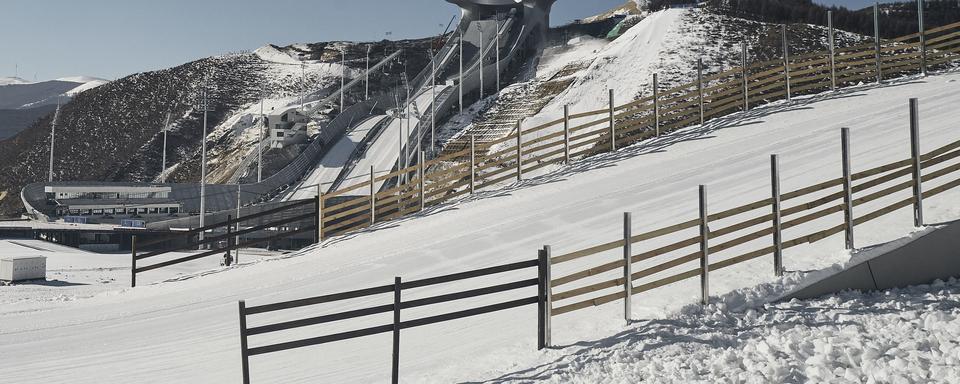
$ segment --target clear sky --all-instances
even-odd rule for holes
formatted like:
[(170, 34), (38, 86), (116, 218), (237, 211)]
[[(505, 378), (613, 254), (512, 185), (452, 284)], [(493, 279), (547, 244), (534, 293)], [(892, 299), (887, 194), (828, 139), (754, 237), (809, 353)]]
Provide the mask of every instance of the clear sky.
[[(294, 43), (339, 40), (366, 41), (384, 39), (386, 31), (392, 32), (391, 39), (423, 37), (440, 33), (452, 17), (458, 14), (457, 7), (442, 0), (78, 0), (4, 0), (0, 8), (0, 77), (14, 75), (19, 66), (19, 76), (28, 80), (44, 80), (68, 76), (85, 75), (112, 79), (138, 72), (169, 67), (207, 56), (229, 52), (248, 51), (269, 43), (283, 45)], [(622, 4), (626, 0), (559, 0), (553, 10), (553, 24), (560, 24), (595, 14)], [(870, 0), (815, 0), (822, 3), (858, 8), (872, 4)]]
[[(441, 0), (314, 0), (306, 1), (284, 0), (4, 0), (0, 6), (0, 76), (12, 76), (19, 64), (19, 76), (29, 80), (44, 80), (68, 76), (85, 75), (113, 79), (133, 73), (173, 66), (199, 58), (227, 52), (248, 51), (269, 43), (284, 45), (293, 43), (338, 40), (366, 41), (383, 39), (388, 31), (392, 32), (391, 39), (422, 37), (440, 33), (452, 17), (458, 14), (458, 7)], [(625, 0), (559, 0), (553, 12), (554, 23), (562, 23), (601, 12), (621, 4)]]

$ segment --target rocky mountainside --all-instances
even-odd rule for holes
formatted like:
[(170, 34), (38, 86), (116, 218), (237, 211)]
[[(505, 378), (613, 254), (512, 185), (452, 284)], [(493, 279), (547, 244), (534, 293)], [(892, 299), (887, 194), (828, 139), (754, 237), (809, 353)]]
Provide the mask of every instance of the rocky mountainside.
[[(371, 79), (371, 92), (382, 92), (396, 86), (402, 72), (412, 77), (430, 62), (426, 53), (433, 39), (364, 44), (350, 43), (322, 43), (272, 47), (271, 51), (283, 53), (289, 60), (275, 60), (276, 57), (249, 52), (206, 58), (163, 70), (135, 74), (78, 94), (62, 108), (56, 131), (54, 180), (152, 181), (160, 174), (163, 136), (161, 130), (168, 112), (172, 116), (168, 142), (167, 163), (173, 169), (168, 178), (170, 182), (199, 182), (201, 136), (203, 131), (202, 90), (205, 82), (209, 91), (208, 134), (206, 138), (210, 154), (236, 143), (243, 130), (217, 128), (239, 111), (251, 108), (262, 99), (295, 101), (299, 95), (325, 96), (339, 87), (339, 75), (359, 76), (366, 64), (367, 46), (371, 46), (371, 62), (375, 62), (399, 48), (407, 48), (398, 63), (386, 67)], [(47, 180), (51, 115), (46, 115), (19, 134), (0, 142), (0, 197), (0, 216), (16, 216), (23, 210), (18, 193), (25, 184)], [(363, 86), (347, 95), (348, 103), (363, 97)], [(346, 52), (346, 71), (340, 65), (340, 49)], [(216, 158), (210, 158), (209, 165), (218, 163)]]

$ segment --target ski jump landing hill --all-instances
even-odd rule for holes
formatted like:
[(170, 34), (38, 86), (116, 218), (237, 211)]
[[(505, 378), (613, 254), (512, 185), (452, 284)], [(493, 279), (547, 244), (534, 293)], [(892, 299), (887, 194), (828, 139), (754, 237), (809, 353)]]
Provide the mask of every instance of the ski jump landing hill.
[[(333, 189), (345, 180), (369, 174), (370, 168), (386, 172), (401, 164), (408, 165), (416, 163), (423, 141), (429, 139), (431, 125), (440, 123), (462, 99), (475, 100), (486, 90), (496, 89), (497, 71), (506, 72), (525, 54), (537, 54), (546, 38), (551, 7), (555, 0), (447, 0), (462, 8), (462, 17), (457, 29), (435, 55), (431, 65), (406, 84), (412, 92), (405, 103), (396, 103), (392, 91), (347, 107), (329, 123), (300, 155), (280, 171), (261, 182), (239, 185), (206, 184), (206, 212), (224, 212), (234, 210), (238, 203), (245, 206), (272, 201), (280, 202), (314, 197), (318, 185), (327, 190)], [(49, 205), (45, 190), (49, 186), (142, 186), (144, 183), (82, 182), (31, 183), (22, 190), (21, 199), (30, 215), (42, 219), (53, 217), (55, 206)], [(200, 211), (200, 186), (196, 183), (149, 183), (172, 188), (168, 199), (182, 203), (182, 212), (195, 213)], [(152, 228), (188, 227), (199, 225), (199, 219), (195, 216), (151, 223)], [(221, 215), (213, 214), (206, 223), (215, 222)], [(391, 55), (377, 66), (395, 57)]]

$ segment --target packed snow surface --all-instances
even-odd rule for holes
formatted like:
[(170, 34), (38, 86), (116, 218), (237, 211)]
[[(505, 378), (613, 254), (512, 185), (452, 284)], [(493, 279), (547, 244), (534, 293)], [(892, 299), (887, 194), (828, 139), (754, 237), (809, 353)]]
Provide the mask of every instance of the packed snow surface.
[[(397, 275), (408, 280), (535, 258), (537, 248), (550, 243), (557, 255), (616, 239), (621, 234), (621, 212), (635, 212), (634, 231), (654, 229), (696, 217), (697, 184), (709, 185), (711, 211), (767, 198), (769, 191), (769, 153), (780, 153), (783, 190), (793, 190), (840, 176), (840, 127), (851, 127), (854, 172), (909, 157), (907, 98), (918, 96), (921, 108), (921, 140), (924, 151), (958, 139), (954, 106), (960, 101), (959, 73), (949, 73), (881, 87), (865, 87), (765, 106), (596, 157), (527, 180), (500, 191), (487, 191), (404, 220), (383, 223), (372, 229), (332, 239), (297, 254), (223, 270), (216, 267), (189, 275), (181, 270), (157, 270), (139, 275), (139, 288), (127, 289), (129, 270), (102, 270), (99, 275), (114, 278), (98, 294), (70, 301), (50, 300), (50, 292), (0, 307), (0, 377), (19, 383), (187, 382), (232, 383), (240, 380), (237, 299), (255, 305), (387, 284)], [(554, 344), (571, 347), (537, 353), (534, 306), (403, 331), (400, 374), (405, 382), (489, 381), (546, 364), (576, 350), (577, 343), (606, 338), (623, 331), (622, 305), (615, 303), (558, 316), (553, 323)], [(251, 369), (255, 383), (301, 383), (314, 382), (377, 383), (389, 381), (390, 334), (375, 336), (251, 358)], [(698, 281), (691, 279), (634, 296), (633, 319), (667, 319), (698, 299)], [(791, 248), (785, 252), (785, 266), (795, 277), (851, 260), (839, 234), (813, 244)], [(715, 296), (774, 281), (770, 259), (760, 258), (711, 273), (711, 291)], [(826, 359), (844, 350), (830, 346), (852, 343), (848, 330), (839, 330), (810, 350), (800, 336), (822, 331), (779, 329), (776, 337), (796, 341), (792, 356), (820, 356), (808, 363), (835, 373), (838, 362)], [(857, 227), (857, 241), (862, 247), (891, 241), (914, 231), (909, 208)], [(307, 327), (277, 335), (250, 339), (253, 346), (390, 323), (389, 314), (344, 324)], [(311, 307), (285, 314), (259, 315), (250, 319), (250, 326), (390, 303), (391, 297), (373, 297), (333, 306)], [(532, 288), (499, 296), (403, 311), (404, 320), (532, 295)], [(924, 201), (928, 223), (960, 219), (959, 192), (955, 190)], [(933, 347), (928, 338), (916, 338), (917, 346), (889, 354), (890, 366), (920, 367), (930, 374), (938, 367), (920, 364)], [(496, 279), (419, 289), (404, 294), (411, 299), (528, 278), (534, 271), (522, 271)], [(787, 239), (842, 222), (842, 215), (833, 215), (787, 230)], [(882, 362), (889, 350), (886, 340), (878, 338), (876, 343), (863, 343), (861, 361)], [(557, 276), (620, 257), (614, 254), (556, 266)], [(765, 375), (790, 374), (760, 365), (763, 355), (742, 354)], [(770, 244), (767, 238), (730, 250), (729, 256)], [(931, 327), (949, 329), (946, 318), (930, 320)], [(0, 296), (16, 294), (23, 286), (0, 288)], [(676, 241), (692, 234), (684, 232), (663, 241)], [(733, 345), (733, 338), (715, 348)]]

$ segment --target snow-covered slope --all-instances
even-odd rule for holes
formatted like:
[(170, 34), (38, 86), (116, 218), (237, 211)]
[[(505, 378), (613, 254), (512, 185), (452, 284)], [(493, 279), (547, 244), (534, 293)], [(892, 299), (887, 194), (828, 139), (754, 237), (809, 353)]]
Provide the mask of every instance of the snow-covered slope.
[[(184, 276), (178, 281), (125, 289), (127, 271), (101, 271), (116, 278), (95, 297), (73, 301), (37, 299), (0, 307), (0, 376), (17, 383), (96, 383), (116, 381), (229, 383), (240, 380), (236, 300), (245, 299), (251, 305), (386, 284), (396, 276), (412, 279), (534, 258), (541, 245), (550, 243), (557, 252), (571, 251), (619, 237), (622, 211), (634, 211), (636, 230), (657, 228), (696, 216), (696, 185), (709, 184), (711, 207), (717, 210), (765, 198), (769, 192), (768, 154), (780, 153), (784, 191), (839, 176), (839, 127), (852, 129), (854, 170), (864, 169), (909, 156), (906, 99), (920, 97), (923, 149), (960, 139), (955, 126), (955, 104), (960, 101), (960, 73), (951, 73), (880, 88), (864, 88), (767, 106), (701, 127), (682, 130), (657, 141), (645, 142), (522, 182), (504, 191), (491, 191), (434, 209), (401, 222), (385, 222), (373, 230), (326, 241), (322, 247), (295, 256), (221, 271)], [(501, 375), (521, 371), (535, 378), (539, 368), (578, 350), (574, 343), (606, 338), (623, 331), (621, 305), (613, 304), (563, 315), (554, 320), (554, 343), (568, 348), (535, 352), (535, 309), (530, 307), (404, 331), (400, 373), (406, 382), (496, 381)], [(315, 382), (376, 383), (389, 381), (390, 335), (382, 335), (252, 358), (252, 370), (255, 383)], [(696, 301), (698, 281), (689, 280), (635, 296), (634, 319), (661, 319)], [(850, 260), (839, 235), (812, 244), (789, 249), (784, 257), (791, 281), (801, 281), (804, 273)], [(769, 260), (758, 259), (711, 273), (711, 290), (716, 295), (773, 281)], [(911, 212), (906, 209), (856, 228), (858, 245), (867, 246), (899, 238), (913, 231)], [(955, 190), (925, 201), (929, 223), (960, 219), (960, 191)], [(389, 322), (389, 315), (362, 322), (303, 328), (283, 335), (284, 341)], [(304, 317), (331, 310), (346, 310), (384, 303), (390, 299), (374, 297), (345, 306), (310, 308), (298, 313)], [(457, 285), (409, 293), (418, 297), (450, 292), (467, 286)], [(167, 280), (171, 272), (156, 271), (139, 276), (140, 282)], [(838, 214), (808, 224), (819, 227), (842, 222)], [(425, 311), (404, 311), (404, 319), (423, 317)], [(811, 229), (805, 225), (791, 229), (788, 237)], [(482, 305), (503, 297), (472, 301), (469, 305)], [(251, 326), (278, 318), (259, 316)], [(256, 339), (261, 344), (279, 339)], [(429, 310), (453, 309), (453, 305)]]

